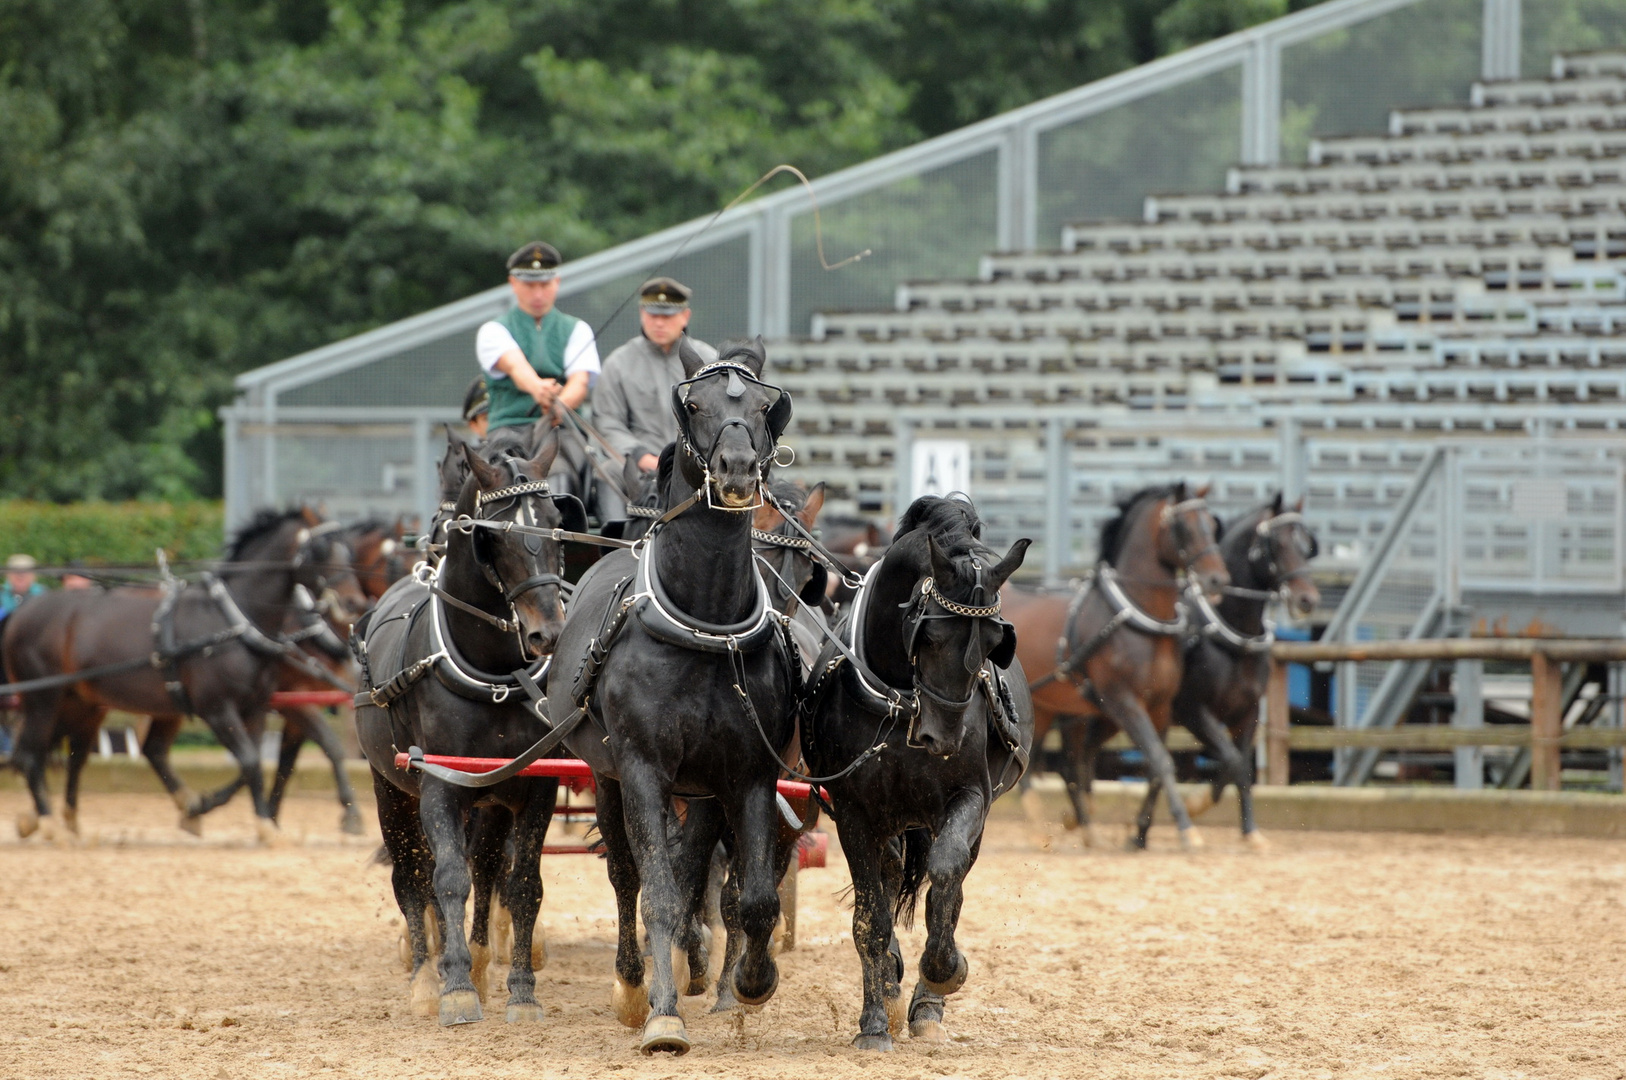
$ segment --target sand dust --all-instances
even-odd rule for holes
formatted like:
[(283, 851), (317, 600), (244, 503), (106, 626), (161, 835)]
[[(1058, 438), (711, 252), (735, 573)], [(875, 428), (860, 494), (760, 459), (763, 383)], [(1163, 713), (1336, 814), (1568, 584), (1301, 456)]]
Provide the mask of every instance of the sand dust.
[[(368, 864), (372, 842), (339, 837), (334, 804), (311, 796), (289, 802), (289, 847), (256, 849), (243, 798), (211, 817), (202, 843), (177, 833), (169, 804), (157, 795), (86, 795), (82, 817), (93, 842), (70, 848), (18, 842), (10, 826), (23, 796), (6, 791), (0, 802), (0, 1077), (463, 1077), (1008, 1077), (1621, 1077), (1625, 1060), (1626, 876), (1620, 844), (1594, 840), (1278, 833), (1271, 853), (1255, 855), (1218, 829), (1196, 856), (1157, 847), (1150, 854), (1083, 853), (1070, 835), (1049, 855), (1030, 851), (1020, 825), (995, 821), (969, 883), (960, 939), (972, 965), (967, 989), (949, 1000), (950, 1045), (901, 1045), (890, 1057), (850, 1050), (860, 1001), (841, 857), (802, 876), (800, 948), (783, 958), (779, 994), (755, 1016), (707, 1017), (705, 998), (685, 1002), (694, 1051), (684, 1059), (643, 1059), (609, 1010), (614, 911), (600, 861), (578, 855), (545, 859), (545, 921), (552, 958), (538, 985), (548, 1016), (542, 1025), (507, 1027), (498, 996), (483, 1023), (449, 1030), (409, 1014), (386, 871)], [(921, 938), (909, 934), (905, 946), (913, 969)]]

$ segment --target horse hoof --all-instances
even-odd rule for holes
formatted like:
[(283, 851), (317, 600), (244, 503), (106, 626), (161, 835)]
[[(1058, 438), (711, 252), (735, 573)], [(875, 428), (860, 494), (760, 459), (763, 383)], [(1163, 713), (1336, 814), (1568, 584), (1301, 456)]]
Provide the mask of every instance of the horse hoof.
[(642, 1027), (649, 1015), (650, 1007), (647, 991), (643, 986), (634, 987), (626, 982), (618, 975), (614, 981), (612, 989), (612, 1004), (617, 1017), (622, 1024), (630, 1028)]
[(66, 838), (65, 830), (60, 825), (56, 816), (47, 814), (40, 817), (38, 824), (40, 835), (43, 841), (56, 842)]
[(1184, 802), (1189, 816), (1195, 818), (1205, 813), (1216, 804), (1211, 789), (1204, 788)]
[(341, 832), (348, 835), (361, 836), (365, 831), (362, 819), (358, 811), (353, 807), (348, 807), (341, 819)]
[(515, 1003), (511, 1002), (506, 1006), (505, 1015), (505, 1022), (510, 1024), (527, 1023), (539, 1023), (543, 1021), (545, 1016), (542, 1006), (535, 1002), (525, 1002)]
[(909, 1031), (912, 1039), (927, 1043), (938, 1044), (947, 1043), (949, 1039), (948, 1031), (942, 1022), (931, 1019), (922, 1019), (909, 1022)]
[(196, 837), (203, 836), (202, 817), (183, 812), (178, 821), (178, 827), (183, 831)]
[(1180, 832), (1180, 844), (1183, 851), (1195, 851), (1205, 847), (1204, 842), (1199, 832), (1194, 826)]
[(69, 833), (77, 838), (80, 834), (79, 822), (76, 807), (64, 807), (62, 815), (64, 825)]
[(908, 1024), (906, 1015), (907, 1011), (901, 993), (894, 996), (882, 997), (888, 1021), (888, 1031), (892, 1034), (901, 1034)]
[(930, 993), (945, 997), (958, 991), (966, 982), (968, 975), (968, 961), (963, 953), (958, 953), (957, 958), (957, 967), (953, 974), (945, 981), (941, 983), (936, 983), (921, 975), (921, 982)]
[(643, 1033), (639, 1048), (647, 1057), (661, 1051), (681, 1056), (687, 1053), (691, 1045), (687, 1037), (684, 1023), (679, 1016), (650, 1016), (643, 1026)]
[(41, 820), (40, 815), (32, 809), (28, 809), (18, 814), (16, 824), (19, 837), (26, 839), (38, 830)]
[(428, 1018), (436, 1015), (440, 995), (438, 977), (431, 964), (426, 962), (422, 965), (412, 979), (410, 989), (410, 1003), (413, 1014), (420, 1017)]
[(483, 1015), (479, 996), (475, 990), (447, 991), (440, 996), (438, 1015), (440, 1026), (451, 1026), (482, 1021)]
[(889, 1052), (895, 1049), (891, 1035), (886, 1033), (876, 1035), (868, 1034), (860, 1034), (854, 1038), (851, 1045), (856, 1049), (883, 1052)]
[(266, 847), (271, 848), (281, 847), (284, 843), (284, 835), (274, 821), (268, 818), (256, 818), (255, 828), (258, 841)]
[(1108, 843), (1107, 838), (1099, 827), (1092, 823), (1084, 827), (1082, 842), (1085, 848), (1090, 849), (1106, 847)]
[(777, 965), (769, 960), (771, 976), (766, 988), (762, 993), (755, 995), (749, 993), (740, 985), (740, 970), (736, 966), (733, 989), (735, 996), (741, 1004), (749, 1006), (758, 1006), (766, 1003), (775, 993), (779, 980), (779, 971)]
[(1262, 833), (1256, 830), (1256, 831), (1245, 834), (1244, 839), (1249, 848), (1256, 852), (1265, 852), (1271, 849), (1271, 844)]
[(489, 988), (490, 964), (491, 954), (488, 947), (477, 943), (470, 943), (471, 962), (470, 969), (470, 979), (482, 1003), (486, 1000)]
[(739, 1007), (739, 1002), (726, 987), (719, 987), (718, 998), (709, 1012), (713, 1014), (729, 1013)]
[(1124, 851), (1132, 853), (1140, 853), (1146, 851), (1146, 842), (1144, 837), (1138, 836), (1132, 832), (1125, 842), (1124, 847)]

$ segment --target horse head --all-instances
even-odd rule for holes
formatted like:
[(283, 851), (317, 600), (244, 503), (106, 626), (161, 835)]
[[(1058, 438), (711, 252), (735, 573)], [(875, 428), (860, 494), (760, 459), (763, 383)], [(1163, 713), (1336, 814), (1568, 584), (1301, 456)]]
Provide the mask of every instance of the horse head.
[(1259, 587), (1268, 591), (1280, 591), (1292, 614), (1298, 618), (1308, 617), (1319, 604), (1321, 595), (1310, 576), (1309, 562), (1318, 554), (1318, 542), (1302, 515), (1303, 501), (1302, 497), (1289, 509), (1284, 506), (1283, 496), (1279, 493), (1263, 509), (1257, 524), (1248, 538), (1247, 563)]
[[(517, 534), (486, 526), (470, 527), (470, 550), (481, 574), (502, 597), (518, 623), (524, 654), (533, 658), (552, 651), (564, 624), (562, 543), (551, 537), (529, 533)], [(458, 498), (456, 513), (478, 521), (512, 524), (529, 528), (580, 531), (585, 528), (585, 513), (574, 496), (552, 494), (545, 483), (559, 448), (556, 438), (549, 436), (531, 459), (499, 451), (490, 459), (465, 445), (463, 454), (470, 473)]]
[(375, 603), (393, 583), (408, 572), (407, 548), (403, 545), (404, 525), (398, 517), (393, 524), (372, 520), (358, 523), (346, 529), (344, 535), (352, 556), (352, 567), (363, 594)]
[(760, 381), (766, 357), (760, 337), (755, 343), (738, 343), (726, 348), (717, 360), (708, 363), (683, 340), (679, 350), (686, 377), (672, 389), (672, 402), (678, 425), (678, 465), (684, 477), (715, 509), (750, 511), (760, 503), (760, 489), (791, 414), (790, 397), (783, 390)]
[(284, 537), (293, 546), (289, 556), (295, 585), (304, 587), (317, 601), (317, 606), (346, 626), (362, 614), (371, 603), (357, 579), (353, 566), (353, 555), (344, 531), (338, 523), (325, 521), (314, 511), (305, 506), (295, 517), (298, 524), (291, 537)]
[(1187, 485), (1183, 481), (1173, 484), (1159, 501), (1161, 508), (1154, 522), (1155, 533), (1153, 544), (1159, 562), (1172, 571), (1183, 570), (1194, 579), (1211, 600), (1217, 601), (1230, 581), (1230, 575), (1216, 541), (1216, 522), (1206, 503), (1208, 484), (1188, 494)]
[(879, 573), (888, 579), (901, 574), (913, 585), (902, 605), (901, 645), (917, 704), (909, 735), (910, 743), (945, 758), (959, 750), (967, 732), (967, 714), (984, 715), (974, 708), (986, 663), (1006, 668), (1015, 656), (1015, 629), (1001, 617), (1000, 589), (1021, 564), (1031, 541), (1019, 538), (1002, 558), (982, 543), (974, 509), (959, 500), (924, 497), (908, 508)]
[(752, 523), (760, 567), (778, 608), (790, 612), (792, 596), (804, 603), (817, 606), (825, 598), (829, 575), (826, 566), (809, 554), (799, 533), (793, 530), (777, 507), (781, 506), (793, 514), (804, 530), (812, 534), (825, 500), (825, 486), (822, 481), (809, 490), (797, 483), (777, 482), (772, 487), (774, 503), (765, 503), (754, 511)]

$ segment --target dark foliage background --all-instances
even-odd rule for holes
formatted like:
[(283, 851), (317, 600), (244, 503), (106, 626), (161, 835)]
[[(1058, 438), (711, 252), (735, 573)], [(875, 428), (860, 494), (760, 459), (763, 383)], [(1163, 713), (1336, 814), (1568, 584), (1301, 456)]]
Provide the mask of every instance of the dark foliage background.
[(228, 399), (233, 374), (489, 287), (504, 255), (528, 237), (548, 237), (571, 258), (717, 208), (774, 163), (789, 160), (815, 176), (1305, 5), (1284, 0), (234, 0), (0, 0), (0, 494), (50, 500), (196, 497), (218, 494), (220, 449), (214, 410)]

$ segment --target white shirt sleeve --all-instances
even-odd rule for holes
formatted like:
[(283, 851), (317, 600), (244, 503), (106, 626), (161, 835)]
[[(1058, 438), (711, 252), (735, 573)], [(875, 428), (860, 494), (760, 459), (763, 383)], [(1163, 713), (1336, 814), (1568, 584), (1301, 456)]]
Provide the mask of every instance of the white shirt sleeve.
[(499, 322), (490, 321), (480, 325), (476, 339), (476, 352), (478, 361), (482, 369), (492, 378), (503, 379), (509, 377), (504, 373), (495, 369), (496, 363), (503, 354), (519, 347), (509, 330)]
[(590, 374), (590, 381), (595, 381), (601, 370), (601, 364), (592, 327), (584, 320), (578, 320), (568, 340), (565, 351), (564, 373), (568, 377), (582, 370)]

